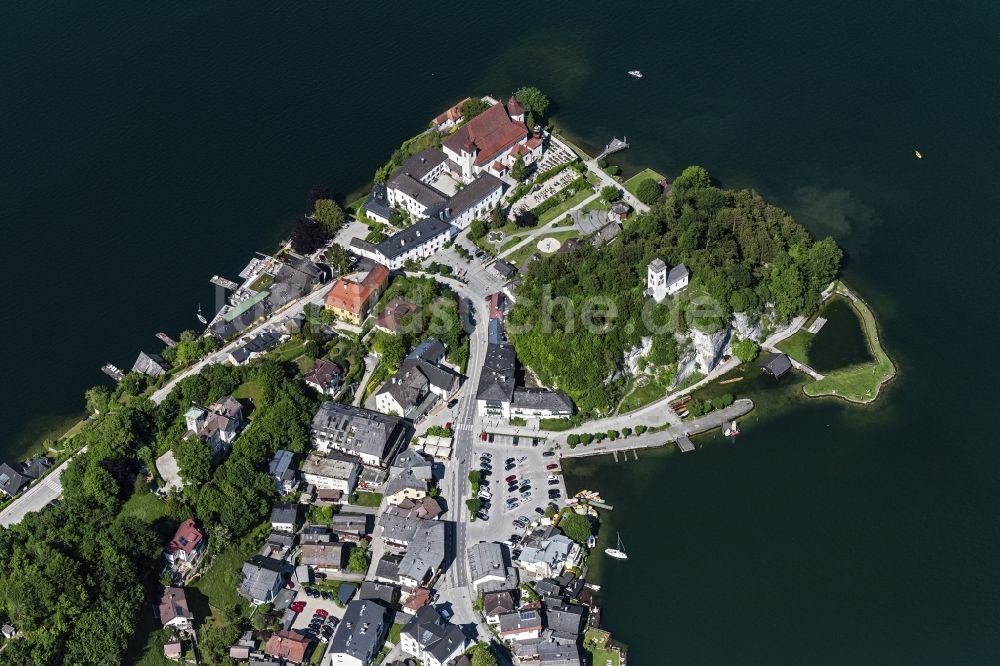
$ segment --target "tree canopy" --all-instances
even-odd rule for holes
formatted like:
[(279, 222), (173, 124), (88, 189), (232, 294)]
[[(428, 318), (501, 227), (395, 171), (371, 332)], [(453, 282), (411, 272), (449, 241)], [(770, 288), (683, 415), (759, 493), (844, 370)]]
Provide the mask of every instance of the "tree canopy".
[(548, 97), (537, 88), (532, 86), (526, 86), (519, 89), (515, 92), (515, 98), (525, 107), (525, 111), (533, 117), (534, 121), (539, 122), (543, 120), (550, 104)]
[(644, 204), (651, 205), (657, 201), (661, 194), (661, 189), (659, 184), (654, 178), (647, 178), (640, 181), (636, 187), (636, 197)]
[[(719, 330), (729, 322), (734, 312), (744, 312), (751, 320), (759, 319), (768, 303), (779, 320), (814, 311), (822, 290), (836, 276), (843, 254), (831, 238), (813, 242), (806, 230), (787, 214), (752, 191), (721, 190), (711, 185), (710, 176), (700, 167), (688, 167), (675, 182), (673, 193), (624, 227), (617, 241), (598, 250), (586, 243), (571, 255), (556, 253), (536, 262), (518, 288), (518, 299), (509, 317), (511, 339), (520, 360), (546, 385), (565, 390), (584, 414), (611, 409), (626, 385), (621, 372), (624, 352), (639, 345), (642, 337), (654, 338), (648, 362), (665, 366), (676, 363), (680, 350), (673, 334), (694, 327), (704, 331)], [(678, 295), (644, 313), (649, 301), (645, 291), (647, 263), (658, 257), (670, 265), (685, 263), (693, 274), (690, 286)], [(580, 308), (597, 296), (614, 305), (613, 325), (603, 330), (588, 330), (577, 317), (562, 316), (568, 307), (578, 315)]]
[(460, 109), (463, 119), (467, 122), (489, 108), (489, 105), (480, 98), (470, 98), (463, 103)]

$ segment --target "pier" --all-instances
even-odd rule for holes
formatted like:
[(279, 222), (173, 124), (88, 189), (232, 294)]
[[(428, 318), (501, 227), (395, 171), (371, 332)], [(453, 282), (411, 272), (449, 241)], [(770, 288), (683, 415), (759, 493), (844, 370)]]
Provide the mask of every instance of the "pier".
[(156, 337), (169, 347), (175, 347), (177, 343), (171, 338), (166, 334), (162, 332), (158, 332), (155, 337)]
[(124, 377), (123, 371), (111, 363), (107, 363), (101, 367), (101, 371), (103, 372), (116, 382), (120, 382)]
[(627, 141), (627, 137), (620, 139), (613, 137), (611, 141), (606, 145), (604, 149), (595, 159), (595, 160), (599, 161), (612, 154), (629, 148), (631, 146)]
[(211, 283), (228, 290), (233, 291), (237, 290), (239, 286), (236, 282), (223, 278), (215, 274), (210, 280)]
[(682, 453), (690, 452), (696, 450), (691, 440), (686, 436), (680, 436), (676, 441), (677, 446)]

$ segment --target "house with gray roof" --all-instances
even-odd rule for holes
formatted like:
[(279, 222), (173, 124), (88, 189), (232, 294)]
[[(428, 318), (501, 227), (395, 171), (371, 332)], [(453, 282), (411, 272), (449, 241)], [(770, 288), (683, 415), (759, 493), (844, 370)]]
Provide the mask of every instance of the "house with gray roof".
[(132, 368), (132, 372), (137, 372), (152, 377), (158, 377), (165, 374), (173, 367), (158, 354), (148, 354), (144, 352), (140, 352)]
[(286, 336), (279, 332), (271, 329), (265, 328), (254, 335), (245, 337), (240, 344), (235, 347), (228, 353), (227, 358), (232, 365), (239, 366), (245, 365), (251, 361), (277, 346)]
[(519, 582), (518, 573), (510, 564), (509, 553), (503, 545), (495, 542), (487, 542), (483, 541), (470, 545), (467, 550), (467, 557), (470, 573), (470, 581), (475, 591), (482, 593), (517, 589)]
[(560, 574), (568, 567), (574, 567), (580, 562), (581, 549), (579, 544), (562, 534), (558, 533), (541, 539), (525, 539), (520, 552), (514, 560), (514, 565), (521, 570), (537, 579), (556, 576)]
[(647, 266), (647, 285), (646, 294), (651, 296), (658, 302), (663, 301), (666, 297), (677, 293), (689, 284), (690, 276), (690, 270), (683, 264), (676, 265), (668, 269), (667, 265), (661, 258), (656, 258)]
[(242, 569), (242, 581), (238, 590), (239, 594), (255, 605), (273, 602), (278, 593), (282, 590), (294, 569), (286, 562), (268, 557), (257, 555), (246, 562)]
[(433, 479), (433, 463), (419, 453), (408, 449), (399, 454), (390, 468), (389, 478), (383, 491), (384, 496), (389, 505), (397, 505), (406, 500), (421, 500), (426, 497), (430, 483)]
[(371, 600), (381, 603), (387, 610), (394, 611), (400, 596), (400, 590), (398, 586), (387, 583), (375, 581), (363, 581), (360, 586), (357, 599), (362, 600)]
[(772, 353), (763, 359), (760, 365), (761, 369), (768, 374), (777, 379), (787, 373), (792, 367), (792, 363), (790, 357), (783, 353)]
[(495, 417), (510, 418), (510, 403), (514, 393), (516, 362), (516, 355), (512, 346), (506, 343), (488, 344), (476, 394), (478, 414), (482, 417)]
[(388, 223), (392, 215), (392, 210), (389, 204), (388, 198), (387, 189), (385, 184), (376, 184), (373, 188), (371, 193), (363, 206), (365, 213), (368, 218), (384, 224)]
[(534, 388), (518, 387), (513, 392), (511, 403), (511, 415), (526, 418), (555, 418), (572, 416), (574, 409), (573, 401), (563, 391)]
[(432, 338), (423, 342), (411, 351), (403, 360), (398, 371), (383, 384), (375, 395), (376, 406), (381, 412), (410, 417), (417, 415), (418, 410), (427, 409), (431, 403), (424, 401), (430, 393), (447, 400), (451, 397), (459, 382), (459, 375), (440, 363), (445, 355), (445, 346), (439, 341)]
[(407, 428), (400, 418), (361, 408), (327, 401), (323, 403), (312, 420), (311, 428), (313, 444), (323, 453), (336, 450), (358, 458), (362, 464), (374, 467), (384, 467), (405, 441)]
[(284, 495), (293, 491), (297, 484), (295, 470), (292, 466), (294, 454), (288, 450), (278, 449), (268, 463), (267, 473), (274, 483), (276, 491), (279, 495)]
[(404, 653), (412, 656), (428, 666), (444, 666), (464, 653), (471, 643), (458, 626), (449, 624), (434, 606), (428, 605), (419, 609), (412, 619), (400, 632), (400, 647)]
[(406, 517), (385, 513), (379, 517), (376, 532), (386, 543), (402, 546), (406, 546), (414, 537), (417, 530), (424, 521), (418, 518)]
[(343, 569), (346, 559), (345, 544), (340, 542), (328, 542), (300, 546), (300, 564), (311, 567), (314, 571), (333, 572), (338, 572)]
[(581, 605), (561, 603), (557, 605), (545, 607), (545, 620), (546, 626), (557, 637), (575, 641), (582, 633), (587, 610)]
[(536, 648), (539, 666), (581, 666), (581, 662), (579, 648), (576, 642), (561, 638), (553, 635), (539, 642)]
[(408, 587), (416, 587), (430, 583), (440, 571), (444, 563), (446, 554), (446, 523), (434, 520), (432, 521), (421, 521), (407, 545), (406, 553), (399, 564), (398, 573), (401, 584)]
[(377, 563), (373, 577), (376, 581), (394, 584), (398, 584), (399, 580), (399, 565), (402, 561), (402, 557), (394, 554), (384, 554)]
[(541, 610), (533, 609), (525, 609), (501, 615), (499, 619), (498, 631), (501, 637), (506, 640), (517, 641), (536, 639), (540, 636), (543, 626)]
[(270, 516), (271, 525), (273, 530), (288, 532), (294, 532), (299, 522), (298, 504), (278, 502), (273, 507)]
[(381, 647), (387, 631), (386, 611), (378, 602), (371, 600), (354, 600), (347, 604), (342, 618), (329, 644), (327, 653), (330, 657), (330, 663), (340, 666), (370, 666)]
[(46, 457), (42, 456), (24, 463), (17, 462), (11, 463), (0, 463), (0, 493), (9, 497), (13, 497), (19, 493), (34, 480), (38, 479), (51, 465), (51, 461)]

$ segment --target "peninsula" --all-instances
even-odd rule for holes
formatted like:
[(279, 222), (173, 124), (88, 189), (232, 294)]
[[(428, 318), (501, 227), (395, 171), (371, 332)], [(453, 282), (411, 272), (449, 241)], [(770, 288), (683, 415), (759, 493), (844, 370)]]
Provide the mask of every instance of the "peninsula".
[[(692, 434), (734, 430), (755, 404), (739, 391), (745, 377), (808, 375), (805, 393), (870, 403), (894, 373), (870, 308), (838, 278), (843, 253), (831, 239), (814, 241), (802, 226), (754, 192), (720, 189), (702, 167), (690, 166), (674, 179), (647, 169), (625, 180), (610, 158), (629, 143), (613, 138), (595, 159), (550, 129), (547, 96), (528, 86), (504, 98), (468, 98), (451, 106), (377, 168), (370, 192), (343, 207), (320, 189), (277, 253), (254, 257), (236, 280), (213, 276), (226, 301), (202, 331), (186, 331), (157, 351), (142, 350), (129, 372), (106, 366), (116, 385), (87, 391), (88, 419), (53, 457), (0, 466), (1, 522), (0, 607), (4, 660), (13, 663), (297, 663), (369, 665), (415, 659), (431, 665), (521, 663), (617, 665), (627, 663), (627, 650), (602, 623), (597, 587), (587, 580), (603, 511), (613, 510), (596, 492), (565, 487), (562, 459), (673, 445), (693, 452)], [(854, 346), (831, 354), (829, 331)]]

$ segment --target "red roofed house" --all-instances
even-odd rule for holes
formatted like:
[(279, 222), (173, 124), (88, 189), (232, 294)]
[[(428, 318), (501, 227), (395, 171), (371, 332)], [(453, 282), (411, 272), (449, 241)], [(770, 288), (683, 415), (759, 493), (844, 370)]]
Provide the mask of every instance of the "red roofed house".
[(510, 166), (520, 152), (528, 164), (541, 153), (541, 143), (537, 147), (537, 154), (529, 149), (522, 154), (522, 150), (529, 138), (529, 132), (524, 123), (525, 109), (512, 95), (506, 105), (497, 103), (460, 127), (444, 141), (442, 148), (447, 156), (461, 171), (461, 178), (466, 183), (471, 183), (478, 174), (489, 170), (494, 164)]
[(300, 663), (305, 662), (305, 654), (311, 642), (299, 633), (289, 630), (283, 630), (272, 634), (267, 643), (265, 653), (270, 656), (283, 659), (287, 662)]
[(462, 119), (461, 109), (464, 103), (471, 99), (466, 97), (436, 117), (430, 122), (440, 131), (444, 131), (449, 129)]
[(376, 264), (372, 270), (360, 281), (352, 277), (342, 277), (338, 279), (329, 292), (326, 299), (326, 309), (331, 311), (337, 316), (359, 325), (367, 316), (388, 281), (389, 271), (387, 267), (381, 264)]
[(390, 333), (395, 333), (401, 330), (404, 318), (416, 312), (418, 308), (401, 298), (395, 298), (388, 303), (380, 316), (376, 319), (375, 326), (378, 329)]
[(190, 563), (196, 561), (204, 549), (204, 540), (203, 535), (197, 528), (194, 519), (188, 519), (181, 524), (165, 550), (165, 556), (169, 563), (179, 562)]

